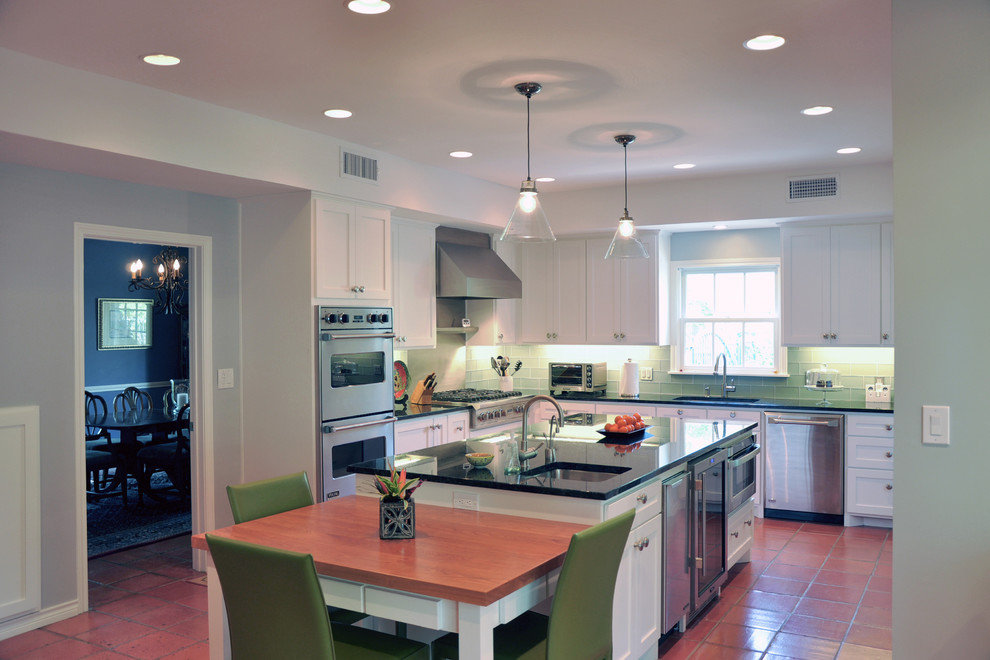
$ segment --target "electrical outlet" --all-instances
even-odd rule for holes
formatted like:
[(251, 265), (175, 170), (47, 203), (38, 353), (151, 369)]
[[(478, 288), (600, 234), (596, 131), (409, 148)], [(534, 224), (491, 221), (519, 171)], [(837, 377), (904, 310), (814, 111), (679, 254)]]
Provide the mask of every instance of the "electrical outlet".
[(459, 492), (455, 491), (453, 494), (453, 508), (472, 510), (478, 511), (479, 507), (477, 496), (473, 494), (464, 492)]
[(217, 369), (217, 389), (230, 389), (234, 387), (234, 370), (231, 368)]
[(653, 367), (640, 367), (639, 372), (639, 381), (653, 381)]

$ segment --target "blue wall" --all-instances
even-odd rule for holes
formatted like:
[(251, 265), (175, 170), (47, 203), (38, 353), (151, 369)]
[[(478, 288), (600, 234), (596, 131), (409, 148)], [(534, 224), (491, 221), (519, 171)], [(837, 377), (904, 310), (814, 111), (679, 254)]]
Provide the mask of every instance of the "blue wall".
[[(105, 385), (167, 381), (172, 378), (188, 378), (188, 316), (166, 315), (156, 309), (153, 314), (152, 345), (151, 349), (97, 350), (98, 298), (155, 299), (155, 292), (146, 290), (128, 291), (130, 276), (128, 265), (139, 257), (145, 265), (144, 273), (146, 277), (153, 272), (152, 258), (160, 252), (163, 246), (137, 244), (87, 239), (84, 244), (85, 355), (85, 381), (87, 389), (97, 389)], [(188, 249), (180, 248), (178, 252), (188, 259)], [(160, 405), (161, 393), (154, 399), (156, 407)], [(162, 390), (154, 390), (153, 396)]]

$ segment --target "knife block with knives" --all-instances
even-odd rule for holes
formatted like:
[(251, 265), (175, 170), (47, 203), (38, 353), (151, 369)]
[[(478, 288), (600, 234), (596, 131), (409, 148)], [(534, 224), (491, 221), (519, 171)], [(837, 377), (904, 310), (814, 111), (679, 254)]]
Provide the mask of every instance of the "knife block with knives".
[(437, 382), (435, 371), (422, 380), (418, 381), (410, 397), (410, 403), (421, 405), (428, 405), (432, 403), (432, 395)]

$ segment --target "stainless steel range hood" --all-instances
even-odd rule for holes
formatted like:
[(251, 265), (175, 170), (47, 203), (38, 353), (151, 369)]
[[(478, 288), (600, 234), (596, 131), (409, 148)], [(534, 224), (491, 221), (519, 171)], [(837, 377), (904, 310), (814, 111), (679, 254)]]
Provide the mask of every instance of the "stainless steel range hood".
[(486, 234), (442, 227), (437, 229), (436, 237), (437, 259), (437, 297), (463, 299), (493, 299), (522, 298), (522, 282), (501, 258), (490, 248), (490, 237)]

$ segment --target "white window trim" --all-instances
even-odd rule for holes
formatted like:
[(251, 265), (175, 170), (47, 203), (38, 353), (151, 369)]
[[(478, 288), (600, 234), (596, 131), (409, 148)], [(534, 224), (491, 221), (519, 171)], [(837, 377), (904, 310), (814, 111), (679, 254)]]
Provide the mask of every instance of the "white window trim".
[(670, 275), (671, 289), (669, 315), (671, 320), (670, 335), (671, 365), (670, 374), (691, 375), (712, 375), (712, 368), (698, 367), (684, 367), (681, 363), (680, 345), (681, 341), (681, 313), (683, 288), (681, 277), (683, 269), (714, 269), (723, 268), (730, 271), (734, 266), (743, 269), (754, 267), (772, 266), (777, 268), (776, 292), (775, 291), (778, 314), (775, 349), (777, 369), (773, 371), (746, 369), (735, 367), (728, 368), (727, 374), (731, 376), (774, 377), (789, 377), (787, 365), (787, 348), (781, 344), (781, 336), (780, 307), (781, 303), (780, 258), (741, 258), (739, 259), (721, 259), (674, 261), (670, 262)]

